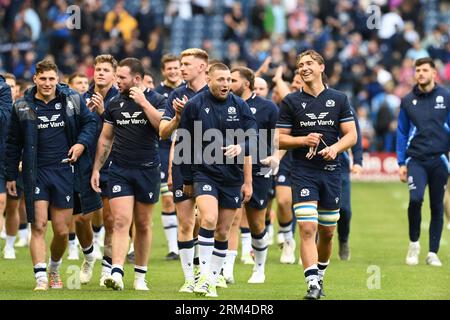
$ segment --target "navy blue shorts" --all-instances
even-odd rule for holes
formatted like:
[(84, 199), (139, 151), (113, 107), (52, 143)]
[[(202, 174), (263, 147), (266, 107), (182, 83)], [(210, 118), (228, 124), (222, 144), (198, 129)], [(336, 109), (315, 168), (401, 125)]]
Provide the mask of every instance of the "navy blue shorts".
[(168, 178), (169, 160), (170, 148), (160, 147), (159, 150), (160, 159), (161, 163), (160, 169), (161, 181), (161, 195), (164, 196), (171, 196), (172, 194), (168, 187)]
[(161, 183), (167, 183), (168, 179), (169, 156), (170, 150), (171, 149), (163, 148), (159, 148), (159, 153), (161, 164), (160, 170), (161, 172)]
[(183, 191), (183, 177), (181, 171), (181, 167), (178, 165), (172, 165), (172, 172), (173, 188), (174, 202), (176, 203), (191, 199), (191, 197), (186, 196)]
[(48, 201), (53, 207), (64, 209), (74, 208), (74, 179), (73, 166), (66, 164), (55, 167), (43, 167), (37, 169), (37, 177), (34, 198), (35, 201), (42, 200)]
[(234, 186), (226, 186), (209, 178), (205, 176), (200, 177), (195, 177), (194, 186), (193, 184), (195, 197), (203, 195), (211, 195), (215, 197), (218, 201), (219, 207), (223, 208), (236, 209), (241, 207), (242, 202), (242, 198), (241, 189), (242, 185)]
[(276, 177), (272, 175), (270, 177), (270, 187), (268, 191), (268, 194), (269, 200), (274, 199), (276, 195)]
[(252, 181), (253, 190), (252, 197), (247, 205), (251, 208), (258, 209), (256, 210), (261, 210), (267, 207), (269, 198), (269, 193), (268, 191), (271, 187), (272, 181), (272, 177), (257, 176), (253, 175), (253, 183)]
[(275, 186), (284, 186), (291, 187), (292, 185), (291, 177), (291, 173), (290, 171), (282, 170), (280, 169), (277, 174), (275, 178)]
[(158, 202), (160, 190), (160, 176), (159, 167), (149, 168), (124, 168), (112, 163), (109, 168), (109, 177), (108, 184), (110, 195), (110, 199), (126, 196), (134, 196), (137, 201), (144, 203), (150, 203), (152, 204)]
[(292, 191), (293, 203), (294, 205), (301, 202), (312, 201), (318, 201), (318, 207), (325, 209), (336, 209), (340, 208), (341, 196), (341, 174), (339, 169), (335, 172), (323, 171), (302, 167), (301, 170), (293, 170), (291, 177), (293, 183), (292, 186)]
[(109, 166), (111, 165), (111, 161), (110, 160), (108, 164), (108, 162), (104, 164), (104, 165), (100, 172), (100, 179), (101, 197), (104, 197), (109, 198), (110, 194), (108, 186), (109, 170)]
[(292, 163), (292, 157), (290, 152), (289, 152), (280, 160), (279, 170), (276, 176), (275, 182), (277, 187), (278, 186), (286, 186), (291, 187), (292, 183), (291, 179)]

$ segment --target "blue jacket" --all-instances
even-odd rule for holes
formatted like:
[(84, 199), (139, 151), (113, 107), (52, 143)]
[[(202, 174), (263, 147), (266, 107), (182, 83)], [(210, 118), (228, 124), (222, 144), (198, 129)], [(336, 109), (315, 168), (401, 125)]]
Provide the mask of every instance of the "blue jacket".
[(11, 89), (5, 81), (4, 77), (0, 75), (0, 171), (1, 169), (0, 176), (3, 176), (4, 161), (5, 147), (5, 141), (7, 133), (7, 130), (11, 113), (12, 107), (12, 96)]
[[(196, 181), (196, 177), (205, 175), (224, 185), (241, 185), (244, 181), (242, 165), (236, 163), (235, 159), (229, 163), (223, 155), (223, 150), (219, 150), (220, 154), (216, 155), (211, 149), (209, 138), (204, 136), (206, 131), (211, 133), (210, 129), (217, 130), (220, 135), (213, 143), (222, 147), (238, 143), (242, 145), (242, 150), (245, 155), (255, 154), (254, 149), (257, 143), (257, 124), (255, 118), (246, 102), (239, 97), (231, 93), (226, 100), (222, 101), (217, 100), (208, 89), (192, 97), (185, 105), (177, 132), (177, 138), (188, 138), (182, 134), (182, 129), (186, 129), (185, 133), (189, 133), (190, 138), (191, 154), (186, 157), (191, 163), (183, 163), (182, 167), (183, 183), (188, 185)], [(245, 132), (249, 130), (244, 142), (235, 141), (230, 133), (234, 132), (240, 128)], [(213, 153), (213, 159), (207, 159), (202, 155), (206, 154), (209, 155)], [(201, 132), (199, 127), (194, 127), (201, 122)], [(177, 154), (177, 148), (183, 144), (177, 144), (175, 151)], [(210, 160), (218, 160), (219, 163), (214, 162)]]
[[(34, 222), (34, 194), (37, 175), (37, 148), (38, 142), (37, 115), (36, 106), (33, 102), (36, 91), (35, 86), (26, 91), (24, 97), (14, 103), (6, 145), (6, 181), (16, 181), (18, 174), (18, 165), (22, 156), (22, 169), (27, 216), (29, 222)], [(74, 179), (74, 192), (79, 192), (80, 208), (83, 213), (91, 212), (102, 207), (100, 196), (90, 187), (90, 180), (92, 169), (92, 162), (89, 147), (95, 137), (96, 129), (96, 123), (94, 118), (87, 108), (83, 98), (77, 93), (63, 84), (58, 84), (55, 94), (60, 97), (63, 102), (65, 129), (68, 141), (70, 146), (79, 143), (84, 145), (86, 149), (74, 165), (75, 172)]]
[(450, 92), (442, 87), (436, 85), (431, 91), (426, 93), (421, 92), (416, 85), (410, 94), (405, 96), (401, 101), (397, 132), (397, 144), (396, 148), (398, 161), (398, 165), (405, 165), (412, 158), (419, 160), (425, 160), (447, 154), (450, 147), (449, 130), (450, 132)]

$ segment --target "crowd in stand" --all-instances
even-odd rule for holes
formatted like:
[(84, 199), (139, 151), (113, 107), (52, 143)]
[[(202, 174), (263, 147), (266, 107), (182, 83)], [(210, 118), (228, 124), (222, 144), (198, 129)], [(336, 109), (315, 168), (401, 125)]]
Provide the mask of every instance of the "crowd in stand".
[[(219, 58), (230, 66), (245, 65), (256, 71), (267, 58), (271, 57), (265, 76), (269, 83), (277, 67), (283, 66), (283, 78), (290, 82), (294, 76), (296, 56), (299, 52), (312, 48), (323, 54), (326, 62), (325, 72), (330, 86), (347, 93), (359, 116), (363, 138), (363, 146), (366, 151), (394, 151), (396, 122), (400, 100), (413, 86), (414, 60), (428, 55), (435, 59), (439, 73), (437, 81), (447, 87), (450, 83), (450, 28), (447, 22), (450, 15), (450, 5), (444, 1), (398, 0), (319, 0), (246, 0), (242, 1), (222, 0), (144, 0), (122, 1), (100, 0), (68, 1), (64, 0), (46, 1), (25, 0), (21, 1), (1, 0), (0, 5), (0, 73), (7, 72), (13, 73), (25, 88), (31, 80), (36, 62), (48, 55), (52, 56), (63, 74), (84, 73), (91, 79), (93, 75), (93, 56), (109, 52), (119, 60), (130, 56), (139, 58), (147, 69), (153, 70), (158, 80), (161, 56), (170, 51), (169, 40), (172, 36), (172, 22), (178, 18), (190, 20), (196, 15), (223, 16), (224, 31), (221, 35), (225, 50), (216, 49), (211, 39), (203, 38), (203, 48), (213, 57)], [(72, 4), (81, 9), (80, 28), (71, 30), (68, 26), (74, 20)], [(435, 14), (431, 20), (425, 16), (434, 2)]]

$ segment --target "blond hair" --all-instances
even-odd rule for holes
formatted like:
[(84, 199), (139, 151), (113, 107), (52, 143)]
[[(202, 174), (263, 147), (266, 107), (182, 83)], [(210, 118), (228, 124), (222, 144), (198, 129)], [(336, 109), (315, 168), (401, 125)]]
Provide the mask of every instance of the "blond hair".
[(118, 64), (117, 60), (111, 55), (109, 54), (101, 54), (103, 55), (99, 55), (95, 58), (94, 65), (95, 67), (97, 64), (104, 63), (110, 63), (114, 71), (116, 71)]
[(181, 53), (180, 57), (182, 58), (186, 56), (193, 56), (196, 58), (198, 58), (204, 60), (207, 64), (208, 62), (208, 53), (204, 50), (197, 48), (190, 48), (181, 52)]

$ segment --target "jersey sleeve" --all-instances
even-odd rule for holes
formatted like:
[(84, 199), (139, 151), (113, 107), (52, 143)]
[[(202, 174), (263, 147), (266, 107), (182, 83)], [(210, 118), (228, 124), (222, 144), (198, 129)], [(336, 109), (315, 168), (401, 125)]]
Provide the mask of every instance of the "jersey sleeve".
[(252, 155), (257, 155), (257, 135), (258, 137), (257, 131), (258, 129), (256, 120), (250, 109), (250, 108), (246, 102), (242, 100), (241, 103), (240, 101), (243, 117), (243, 122), (244, 130), (246, 133), (245, 138), (245, 142), (240, 147), (243, 148), (245, 156)]
[(276, 127), (279, 115), (279, 111), (277, 106), (272, 102), (270, 101), (268, 104), (269, 108), (270, 106), (269, 119), (269, 127), (270, 129), (274, 129)]
[(111, 112), (111, 107), (113, 106), (114, 102), (110, 101), (110, 102), (106, 104), (105, 109), (105, 110), (102, 116), (103, 116), (104, 122), (111, 124), (113, 124), (113, 120)]
[(291, 106), (290, 105), (286, 98), (282, 100), (279, 113), (278, 118), (276, 125), (277, 128), (284, 129), (290, 129), (293, 127), (294, 117)]
[(355, 115), (354, 117), (357, 134), (357, 141), (355, 145), (351, 148), (353, 156), (353, 160), (354, 164), (356, 164), (362, 166), (363, 158), (363, 157), (362, 137), (358, 118), (356, 117), (356, 113), (352, 107), (352, 111)]
[(396, 146), (397, 158), (398, 163), (400, 166), (405, 165), (406, 157), (406, 152), (410, 127), (410, 120), (404, 107), (403, 106), (403, 98), (400, 106), (400, 110), (398, 119), (397, 136)]
[(339, 123), (342, 123), (350, 121), (354, 121), (354, 114), (351, 107), (350, 103), (347, 96), (345, 96), (345, 98), (341, 107), (339, 115)]
[(161, 120), (165, 120), (169, 121), (173, 119), (175, 116), (175, 111), (172, 105), (172, 101), (178, 96), (174, 90), (165, 101), (165, 104), (164, 113), (161, 119)]
[(181, 163), (180, 170), (181, 168), (181, 173), (183, 177), (183, 183), (190, 186), (193, 182), (193, 178), (192, 165), (194, 162), (194, 156), (193, 152), (194, 148), (194, 127), (196, 104), (191, 100), (185, 104), (177, 131), (180, 130), (186, 130), (187, 134), (182, 136), (191, 136), (190, 142), (191, 148), (190, 146), (191, 153), (189, 157), (189, 163)]
[(165, 97), (154, 90), (147, 89), (148, 91), (148, 98), (147, 98), (153, 106), (156, 109), (160, 112), (164, 113), (166, 108), (166, 99)]

